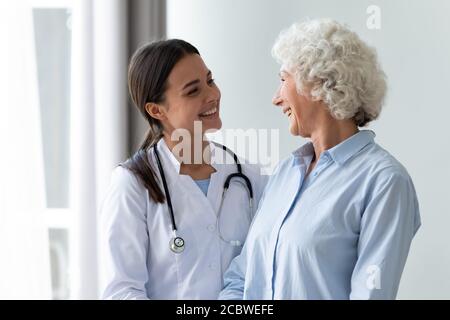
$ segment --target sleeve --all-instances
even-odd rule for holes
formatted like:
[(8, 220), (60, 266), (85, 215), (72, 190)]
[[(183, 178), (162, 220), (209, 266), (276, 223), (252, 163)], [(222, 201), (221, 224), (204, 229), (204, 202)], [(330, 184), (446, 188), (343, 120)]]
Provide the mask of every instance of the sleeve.
[(418, 202), (415, 190), (410, 177), (403, 174), (394, 173), (381, 180), (374, 189), (366, 204), (361, 220), (360, 232), (358, 244), (358, 258), (352, 274), (350, 299), (395, 299), (403, 270), (413, 237), (421, 225)]
[(146, 191), (138, 182), (137, 178), (125, 168), (117, 167), (113, 172), (110, 185), (100, 209), (100, 246), (102, 262), (102, 299), (148, 299), (145, 286), (148, 281), (147, 256), (149, 241), (146, 220)]
[(245, 281), (245, 275), (247, 255), (247, 247), (244, 243), (244, 246), (240, 254), (233, 259), (229, 267), (224, 275), (224, 287), (219, 295), (218, 300), (243, 300), (244, 289)]
[(254, 205), (255, 209), (255, 214), (253, 218), (255, 217), (257, 212), (258, 212), (259, 208), (264, 196), (264, 191), (269, 179), (269, 175), (260, 174), (258, 177), (258, 181), (255, 192), (255, 201)]

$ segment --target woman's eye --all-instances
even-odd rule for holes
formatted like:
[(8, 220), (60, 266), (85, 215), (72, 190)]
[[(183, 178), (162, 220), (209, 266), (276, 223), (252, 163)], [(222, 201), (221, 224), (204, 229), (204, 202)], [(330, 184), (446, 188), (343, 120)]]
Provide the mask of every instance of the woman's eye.
[(197, 88), (196, 88), (192, 90), (187, 93), (188, 95), (192, 95), (196, 93), (198, 90)]
[(208, 84), (211, 85), (215, 83), (215, 79), (210, 79), (209, 81), (208, 79)]

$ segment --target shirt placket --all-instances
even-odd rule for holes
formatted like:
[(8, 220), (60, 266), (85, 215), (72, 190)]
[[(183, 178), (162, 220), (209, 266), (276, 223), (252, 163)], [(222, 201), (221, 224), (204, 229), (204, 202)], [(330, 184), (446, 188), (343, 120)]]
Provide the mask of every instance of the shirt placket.
[[(270, 285), (271, 295), (271, 299), (275, 298), (274, 297), (274, 288), (273, 288), (276, 263), (275, 256), (276, 258), (276, 251), (278, 243), (280, 231), (283, 224), (285, 220), (289, 214), (298, 196), (299, 192), (301, 192), (304, 181), (306, 170), (306, 165), (300, 165), (300, 168), (296, 168), (296, 173), (300, 175), (298, 185), (294, 189), (291, 196), (288, 199), (290, 198), (289, 204), (284, 210), (284, 214), (280, 215), (280, 218), (276, 221), (276, 226), (273, 230), (270, 241), (272, 245), (270, 249), (271, 255), (269, 261), (272, 261), (272, 265), (270, 271), (268, 282)], [(296, 175), (292, 175), (292, 179), (297, 179)]]

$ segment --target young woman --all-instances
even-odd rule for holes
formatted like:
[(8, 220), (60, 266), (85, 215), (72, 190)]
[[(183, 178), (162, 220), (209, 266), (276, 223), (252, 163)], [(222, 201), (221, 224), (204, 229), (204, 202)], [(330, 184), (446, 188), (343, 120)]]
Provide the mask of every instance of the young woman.
[[(149, 130), (145, 141), (137, 153), (114, 170), (110, 187), (101, 207), (101, 249), (104, 256), (104, 274), (105, 280), (102, 297), (109, 299), (216, 299), (223, 285), (222, 277), (230, 262), (240, 252), (266, 180), (257, 167), (243, 163), (226, 147), (207, 141), (204, 134), (206, 130), (221, 129), (220, 108), (220, 92), (197, 49), (187, 42), (175, 39), (151, 43), (137, 50), (130, 62), (128, 79), (131, 98), (149, 124)], [(180, 152), (180, 141), (172, 139), (183, 135), (183, 144)], [(202, 130), (194, 129), (196, 121)]]

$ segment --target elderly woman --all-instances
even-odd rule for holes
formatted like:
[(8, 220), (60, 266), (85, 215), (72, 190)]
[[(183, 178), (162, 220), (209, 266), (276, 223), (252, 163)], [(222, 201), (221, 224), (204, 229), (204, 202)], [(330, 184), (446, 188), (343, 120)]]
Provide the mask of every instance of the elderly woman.
[(224, 287), (220, 299), (394, 299), (412, 240), (421, 223), (417, 198), (413, 183), (405, 168), (391, 155), (374, 141), (373, 131), (358, 130), (379, 116), (386, 90), (385, 76), (377, 61), (375, 50), (369, 47), (355, 34), (339, 23), (329, 20), (316, 20), (294, 25), (280, 35), (272, 50), (274, 56), (282, 65), (280, 73), (281, 83), (272, 102), (288, 117), (290, 134), (307, 138), (311, 141), (297, 149), (277, 167), (266, 188), (256, 216), (241, 254), (234, 259), (225, 275)]

